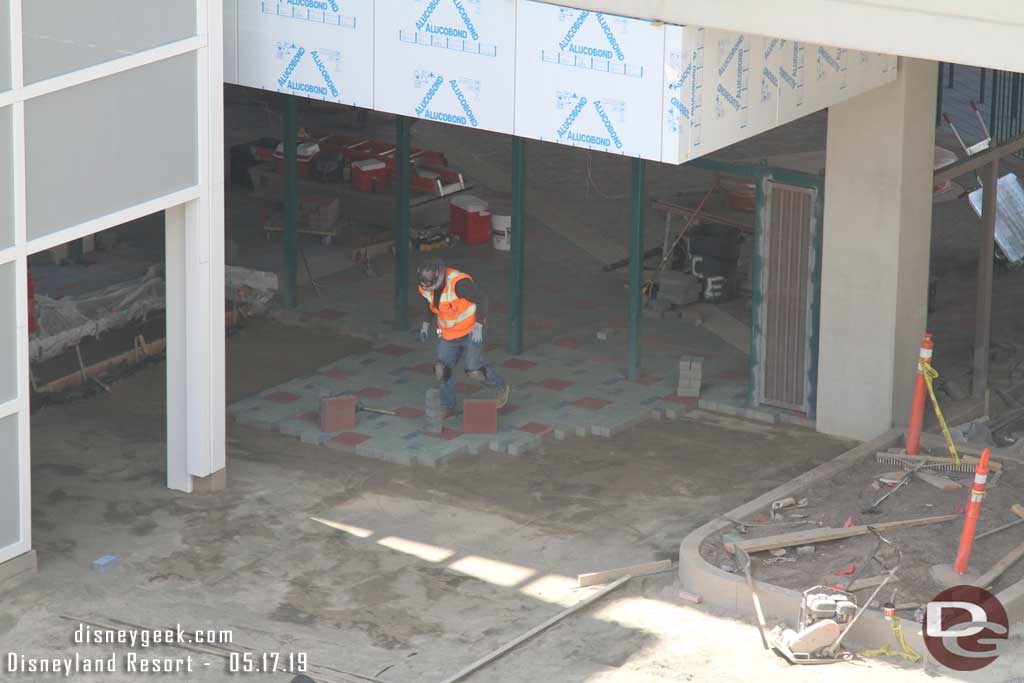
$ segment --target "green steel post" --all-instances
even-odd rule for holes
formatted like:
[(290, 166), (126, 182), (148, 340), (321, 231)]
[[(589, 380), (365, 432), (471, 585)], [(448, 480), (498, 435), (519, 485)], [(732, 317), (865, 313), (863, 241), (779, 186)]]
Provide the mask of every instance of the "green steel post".
[(394, 276), (394, 313), (395, 323), (399, 330), (405, 331), (409, 328), (408, 315), (410, 256), (410, 119), (399, 114), (396, 118), (396, 161), (397, 165), (396, 180), (397, 185), (395, 194), (396, 206), (395, 242), (396, 254)]
[(629, 379), (638, 379), (640, 375), (640, 328), (642, 303), (643, 241), (643, 217), (645, 206), (644, 190), (645, 184), (645, 161), (641, 158), (634, 158), (632, 164), (631, 226), (629, 287), (629, 326), (627, 375)]
[(298, 304), (297, 287), (298, 261), (297, 224), (298, 204), (297, 167), (297, 97), (286, 94), (283, 138), (284, 150), (284, 268), (285, 280), (283, 290), (283, 301), (286, 308), (296, 308)]
[(524, 139), (514, 136), (512, 144), (512, 198), (511, 221), (511, 285), (509, 313), (509, 328), (508, 350), (511, 355), (518, 355), (522, 352), (523, 336), (523, 319), (522, 308), (524, 273), (524, 247), (525, 243), (524, 222), (524, 184), (525, 180), (524, 157)]

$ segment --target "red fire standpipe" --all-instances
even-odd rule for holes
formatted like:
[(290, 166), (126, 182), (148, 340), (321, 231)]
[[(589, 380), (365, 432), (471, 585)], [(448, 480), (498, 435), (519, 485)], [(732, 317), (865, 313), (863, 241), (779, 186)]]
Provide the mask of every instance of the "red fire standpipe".
[(968, 505), (955, 563), (954, 570), (957, 574), (962, 575), (966, 572), (972, 550), (977, 523), (980, 515), (981, 502), (984, 496), (989, 468), (990, 451), (987, 447), (982, 453), (979, 462), (976, 467), (975, 478), (971, 490), (970, 501)]
[(930, 366), (934, 347), (931, 333), (926, 333), (920, 347), (917, 371), (911, 413), (908, 426), (905, 451), (909, 454), (919, 454), (920, 448), (920, 439), (923, 423), (927, 390), (925, 378), (924, 365)]

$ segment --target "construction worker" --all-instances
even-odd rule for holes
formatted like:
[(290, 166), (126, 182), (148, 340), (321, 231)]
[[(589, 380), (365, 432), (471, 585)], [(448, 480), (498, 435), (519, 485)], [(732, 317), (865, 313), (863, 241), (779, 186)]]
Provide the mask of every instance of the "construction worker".
[(456, 414), (456, 385), (453, 370), (464, 355), (466, 375), (472, 380), (498, 390), (497, 404), (500, 409), (508, 403), (511, 389), (505, 379), (495, 370), (486, 366), (484, 362), (483, 332), (488, 310), (488, 296), (468, 275), (445, 265), (441, 259), (433, 258), (422, 262), (417, 269), (418, 291), (427, 301), (427, 319), (421, 324), (420, 341), (424, 343), (430, 338), (432, 324), (440, 338), (437, 348), (436, 376), (441, 383), (441, 401), (446, 418)]

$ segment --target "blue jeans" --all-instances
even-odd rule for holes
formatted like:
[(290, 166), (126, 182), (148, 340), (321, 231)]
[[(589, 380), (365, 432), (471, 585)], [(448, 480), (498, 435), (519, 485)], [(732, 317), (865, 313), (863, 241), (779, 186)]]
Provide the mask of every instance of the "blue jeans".
[(471, 341), (470, 336), (466, 336), (452, 340), (440, 339), (437, 348), (437, 358), (443, 365), (451, 370), (448, 379), (442, 383), (440, 392), (442, 405), (445, 409), (454, 410), (456, 406), (456, 382), (454, 374), (454, 370), (460, 359), (465, 356), (465, 369), (467, 373), (477, 370), (481, 370), (485, 372), (484, 384), (500, 391), (506, 387), (506, 381), (495, 369), (485, 367), (483, 355), (484, 349), (483, 343), (475, 343)]

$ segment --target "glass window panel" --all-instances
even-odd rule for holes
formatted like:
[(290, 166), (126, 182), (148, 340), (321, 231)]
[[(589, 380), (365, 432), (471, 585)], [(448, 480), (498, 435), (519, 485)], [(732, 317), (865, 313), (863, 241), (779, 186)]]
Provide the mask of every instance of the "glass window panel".
[(31, 83), (196, 35), (196, 0), (23, 0), (24, 82)]
[(15, 263), (9, 262), (0, 266), (0, 403), (4, 403), (17, 397), (17, 337), (16, 322)]
[(11, 107), (2, 107), (0, 111), (0, 248), (10, 247), (14, 241), (13, 217), (14, 213), (13, 200), (13, 153), (12, 112)]
[(196, 56), (190, 53), (26, 101), (26, 166), (28, 234), (30, 240), (197, 184), (198, 157)]
[(0, 550), (20, 541), (20, 491), (18, 437), (18, 423), (16, 414), (0, 419)]
[(0, 92), (11, 89), (11, 84), (10, 13), (10, 5), (9, 0), (0, 0)]

